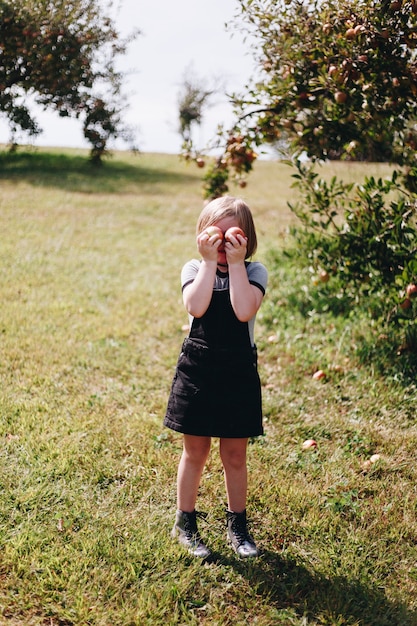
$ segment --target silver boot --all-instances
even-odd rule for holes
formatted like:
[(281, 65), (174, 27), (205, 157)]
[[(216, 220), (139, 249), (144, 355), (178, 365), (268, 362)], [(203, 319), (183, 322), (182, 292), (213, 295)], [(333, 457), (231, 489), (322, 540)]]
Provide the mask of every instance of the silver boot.
[(236, 553), (242, 558), (256, 557), (260, 554), (252, 536), (248, 533), (247, 525), (246, 510), (238, 514), (236, 512), (226, 511), (227, 521), (227, 531), (228, 539)]
[(175, 538), (194, 556), (203, 559), (210, 557), (211, 553), (202, 540), (198, 531), (196, 517), (196, 511), (188, 512), (177, 510), (175, 523), (171, 535)]

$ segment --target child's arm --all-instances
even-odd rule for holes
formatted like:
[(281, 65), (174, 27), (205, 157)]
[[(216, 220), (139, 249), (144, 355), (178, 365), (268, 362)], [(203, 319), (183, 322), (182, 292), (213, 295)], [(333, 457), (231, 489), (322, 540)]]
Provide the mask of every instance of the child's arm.
[(242, 322), (247, 322), (256, 314), (262, 302), (263, 294), (261, 290), (256, 286), (249, 283), (245, 265), (243, 264), (229, 264), (230, 292), (231, 304), (238, 320)]
[(199, 318), (203, 316), (207, 309), (211, 301), (214, 283), (217, 267), (217, 250), (221, 242), (220, 238), (213, 241), (214, 237), (209, 237), (207, 233), (203, 232), (197, 238), (197, 243), (198, 249), (202, 257), (202, 260), (198, 272), (194, 281), (185, 287), (183, 291), (183, 299), (184, 305), (188, 313), (194, 317)]
[(248, 278), (245, 264), (246, 248), (246, 240), (239, 235), (235, 238), (235, 242), (227, 243), (225, 247), (228, 261), (231, 304), (238, 320), (242, 322), (247, 322), (256, 314), (262, 302), (263, 294), (261, 290), (256, 286), (251, 284)]

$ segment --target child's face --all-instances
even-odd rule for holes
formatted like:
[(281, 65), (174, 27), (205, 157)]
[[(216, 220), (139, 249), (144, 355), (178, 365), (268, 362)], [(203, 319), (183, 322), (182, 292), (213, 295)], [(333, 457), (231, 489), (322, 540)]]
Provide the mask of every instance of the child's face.
[[(213, 225), (221, 229), (223, 233), (223, 238), (226, 231), (233, 226), (239, 227), (240, 225), (235, 217), (226, 217), (214, 223)], [(224, 237), (218, 249), (218, 254), (217, 263), (220, 268), (224, 270), (227, 266), (227, 260), (224, 246), (225, 242)]]

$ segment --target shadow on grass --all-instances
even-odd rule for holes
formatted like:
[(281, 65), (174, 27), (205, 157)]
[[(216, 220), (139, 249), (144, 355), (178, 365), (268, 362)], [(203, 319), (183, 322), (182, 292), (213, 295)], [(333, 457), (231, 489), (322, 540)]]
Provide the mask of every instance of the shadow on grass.
[(257, 591), (278, 610), (293, 610), (298, 615), (312, 620), (319, 618), (321, 623), (336, 624), (363, 624), (367, 626), (415, 626), (417, 622), (417, 613), (401, 603), (389, 600), (382, 589), (366, 583), (349, 579), (345, 577), (328, 577), (291, 560), (287, 560), (270, 551), (264, 551), (259, 559), (246, 561), (221, 557), (217, 559), (218, 564), (232, 566), (240, 576), (245, 577)]
[(73, 192), (93, 194), (98, 193), (153, 193), (157, 185), (157, 193), (163, 193), (163, 186), (167, 185), (167, 193), (171, 192), (170, 185), (182, 185), (198, 180), (197, 175), (179, 173), (156, 167), (152, 168), (141, 162), (141, 156), (137, 155), (137, 165), (131, 165), (115, 158), (106, 159), (100, 167), (92, 164), (87, 156), (50, 152), (23, 151), (15, 153), (0, 152), (0, 180), (16, 180), (23, 181), (38, 187), (55, 187)]

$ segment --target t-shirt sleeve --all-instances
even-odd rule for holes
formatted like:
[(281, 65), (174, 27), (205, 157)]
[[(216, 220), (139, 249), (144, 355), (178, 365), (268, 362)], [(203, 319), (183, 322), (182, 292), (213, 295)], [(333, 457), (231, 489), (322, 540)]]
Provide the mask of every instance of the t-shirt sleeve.
[(268, 279), (268, 275), (266, 267), (262, 263), (258, 262), (252, 262), (247, 266), (248, 279), (251, 284), (257, 287), (265, 294), (267, 286)]
[(197, 259), (192, 259), (185, 264), (182, 269), (181, 274), (181, 288), (182, 290), (189, 284), (193, 282), (197, 274), (199, 269), (200, 263)]

